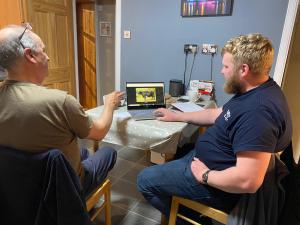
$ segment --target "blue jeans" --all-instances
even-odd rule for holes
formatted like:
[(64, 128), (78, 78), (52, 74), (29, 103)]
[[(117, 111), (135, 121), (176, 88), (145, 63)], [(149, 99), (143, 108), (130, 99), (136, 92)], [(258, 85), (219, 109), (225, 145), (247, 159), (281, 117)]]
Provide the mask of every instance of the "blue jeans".
[(193, 150), (182, 158), (167, 163), (146, 168), (138, 174), (137, 183), (137, 188), (151, 205), (163, 213), (168, 219), (170, 211), (171, 199), (173, 195), (190, 199), (201, 202), (207, 205), (223, 210), (227, 211), (231, 210), (239, 199), (239, 195), (227, 193), (209, 186), (200, 184), (192, 174), (190, 166), (194, 156), (195, 156), (195, 150)]
[(89, 193), (90, 193), (98, 186), (103, 183), (103, 182), (107, 176), (108, 172), (112, 169), (116, 162), (117, 154), (115, 150), (113, 148), (109, 147), (104, 147), (99, 149), (92, 155), (90, 155), (87, 149), (83, 148), (81, 150), (81, 163), (83, 168), (85, 172), (83, 184), (82, 183), (83, 188), (83, 192), (86, 197)]

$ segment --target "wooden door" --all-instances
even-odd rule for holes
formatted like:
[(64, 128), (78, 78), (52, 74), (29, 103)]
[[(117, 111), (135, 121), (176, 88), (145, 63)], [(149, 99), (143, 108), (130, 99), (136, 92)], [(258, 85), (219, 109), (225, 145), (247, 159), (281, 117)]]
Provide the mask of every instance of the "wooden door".
[[(24, 21), (22, 12), (22, 8), (21, 1), (19, 0), (0, 0), (0, 29), (1, 29), (8, 25), (15, 24), (19, 25), (20, 24)], [(2, 78), (3, 80), (5, 76), (5, 72), (1, 70), (0, 71), (0, 86), (2, 82)]]
[(38, 34), (46, 45), (46, 51), (50, 59), (49, 64), (49, 72), (48, 77), (44, 80), (44, 85), (50, 87), (67, 91), (76, 97), (75, 86), (74, 57), (73, 23), (72, 8), (72, 0), (21, 0), (22, 2), (24, 15), (26, 22), (30, 22), (33, 28), (33, 31)]
[(77, 3), (77, 20), (78, 50), (79, 76), (80, 98), (80, 102), (85, 108), (89, 109), (97, 106), (97, 92), (96, 69), (96, 52), (95, 19), (95, 3)]
[(21, 23), (23, 20), (21, 6), (21, 2), (18, 0), (0, 0), (0, 29), (10, 24), (21, 24)]

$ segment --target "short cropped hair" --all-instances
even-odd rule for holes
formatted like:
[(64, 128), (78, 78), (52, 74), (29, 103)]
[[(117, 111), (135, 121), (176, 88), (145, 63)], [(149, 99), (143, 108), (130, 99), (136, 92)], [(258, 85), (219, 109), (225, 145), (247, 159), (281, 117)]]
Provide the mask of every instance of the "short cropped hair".
[[(0, 40), (0, 67), (5, 70), (11, 70), (17, 64), (18, 60), (22, 57), (24, 53), (24, 49), (20, 43), (19, 37), (22, 33), (24, 31), (24, 27), (20, 26), (11, 25), (3, 29), (10, 29), (10, 31), (8, 35), (4, 38)], [(34, 51), (36, 51), (38, 47), (38, 45), (37, 41), (33, 39), (34, 38), (30, 35), (29, 31), (26, 31), (23, 36), (21, 40), (22, 44), (27, 48), (29, 48)]]
[(269, 74), (270, 70), (272, 66), (274, 55), (274, 49), (271, 42), (268, 38), (264, 37), (260, 34), (256, 33), (252, 33), (254, 34), (242, 35), (232, 38), (226, 43), (221, 52), (222, 56), (226, 53), (232, 54), (235, 66), (237, 67), (243, 64), (247, 64), (249, 66), (251, 73), (259, 75), (265, 74)]

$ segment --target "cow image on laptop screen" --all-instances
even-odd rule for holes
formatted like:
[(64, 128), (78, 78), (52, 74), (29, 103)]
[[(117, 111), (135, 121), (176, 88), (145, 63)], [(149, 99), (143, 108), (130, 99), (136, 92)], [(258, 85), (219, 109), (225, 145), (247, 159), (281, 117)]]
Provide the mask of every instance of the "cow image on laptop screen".
[(128, 111), (131, 115), (134, 120), (147, 120), (156, 118), (154, 114), (155, 109), (165, 107), (164, 88), (164, 82), (149, 82), (143, 83), (131, 82), (127, 82), (126, 85), (127, 103), (127, 107)]

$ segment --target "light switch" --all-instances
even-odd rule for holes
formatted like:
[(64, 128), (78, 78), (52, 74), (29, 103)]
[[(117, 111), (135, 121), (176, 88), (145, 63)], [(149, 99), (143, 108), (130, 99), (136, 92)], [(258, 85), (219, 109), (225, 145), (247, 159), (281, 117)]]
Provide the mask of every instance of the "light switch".
[(124, 30), (124, 31), (123, 35), (124, 39), (130, 39), (131, 37), (131, 31), (129, 30)]

